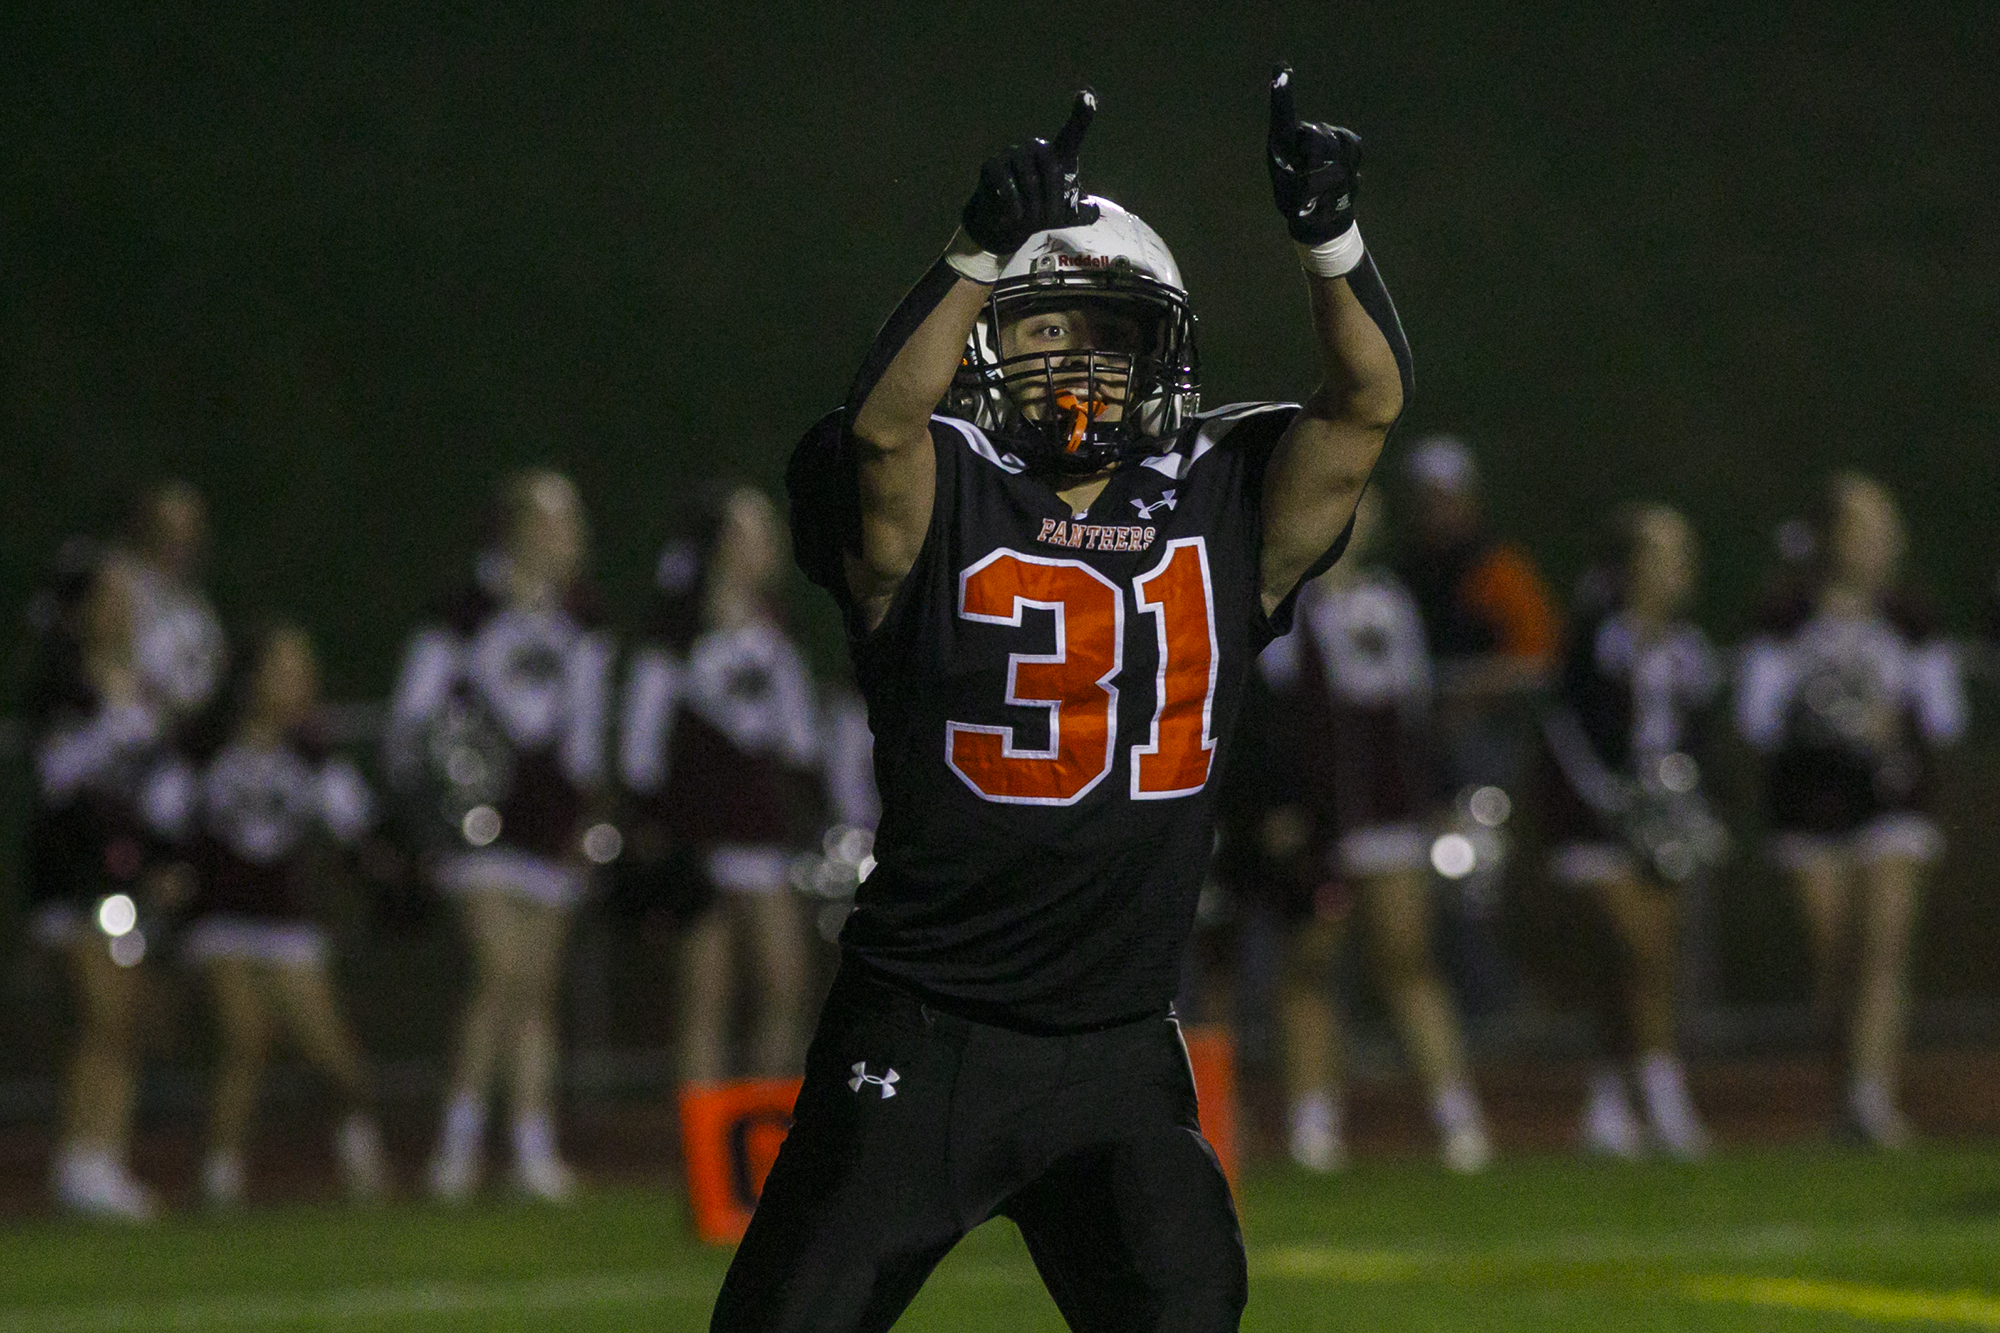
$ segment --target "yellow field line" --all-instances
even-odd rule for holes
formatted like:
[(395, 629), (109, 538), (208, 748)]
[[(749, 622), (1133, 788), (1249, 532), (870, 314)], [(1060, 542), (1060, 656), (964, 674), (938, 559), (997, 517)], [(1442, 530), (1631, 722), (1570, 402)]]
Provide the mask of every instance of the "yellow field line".
[[(1809, 1279), (1726, 1275), (1704, 1275), (1678, 1279), (1667, 1288), (1679, 1295), (1704, 1302), (1829, 1313), (1878, 1322), (1918, 1322), (2000, 1330), (2000, 1296), (1976, 1291), (1938, 1292)], [(1558, 1270), (1571, 1266), (1544, 1258), (1508, 1264), (1501, 1255), (1442, 1256), (1383, 1250), (1346, 1250), (1327, 1246), (1260, 1247), (1251, 1252), (1252, 1273), (1261, 1278), (1353, 1285), (1423, 1281), (1472, 1282), (1506, 1276), (1511, 1270)], [(1580, 1270), (1601, 1269), (1602, 1260), (1573, 1265)]]
[(1924, 1322), (2000, 1330), (2000, 1297), (1974, 1291), (1937, 1293), (1817, 1280), (1720, 1276), (1706, 1276), (1682, 1280), (1677, 1286), (1681, 1294), (1703, 1301), (1830, 1313), (1888, 1322)]

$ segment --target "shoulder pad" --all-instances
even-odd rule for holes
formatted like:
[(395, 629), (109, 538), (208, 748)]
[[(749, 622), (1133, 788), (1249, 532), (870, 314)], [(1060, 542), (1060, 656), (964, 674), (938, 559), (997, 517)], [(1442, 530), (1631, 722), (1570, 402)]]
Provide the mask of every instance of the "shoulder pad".
[[(1166, 451), (1142, 461), (1142, 465), (1177, 480), (1185, 477), (1196, 462), (1225, 440), (1233, 436), (1252, 447), (1271, 445), (1299, 410), (1299, 403), (1248, 402), (1232, 404), (1198, 414)], [(1237, 434), (1239, 426), (1254, 422), (1256, 428), (1242, 435)]]
[(1026, 464), (1013, 452), (1002, 452), (984, 430), (975, 424), (958, 417), (935, 414), (931, 418), (934, 437), (939, 424), (950, 428), (971, 452), (1007, 473), (1018, 474), (1026, 472)]

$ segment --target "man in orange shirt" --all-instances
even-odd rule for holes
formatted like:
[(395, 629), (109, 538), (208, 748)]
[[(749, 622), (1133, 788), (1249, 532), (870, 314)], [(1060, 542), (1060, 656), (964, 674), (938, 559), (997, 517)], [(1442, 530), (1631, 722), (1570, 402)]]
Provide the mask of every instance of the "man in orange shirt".
[(1437, 677), (1437, 724), (1447, 793), (1470, 837), (1471, 865), (1440, 846), (1433, 863), (1459, 883), (1460, 909), (1449, 947), (1470, 1010), (1489, 1011), (1508, 1001), (1513, 986), (1495, 937), (1503, 842), (1498, 835), (1514, 800), (1520, 799), (1531, 699), (1547, 682), (1559, 644), (1560, 619), (1543, 580), (1524, 549), (1493, 534), (1484, 519), (1476, 464), (1468, 447), (1452, 436), (1432, 436), (1414, 447), (1405, 464), (1412, 542), (1396, 570), (1420, 608)]

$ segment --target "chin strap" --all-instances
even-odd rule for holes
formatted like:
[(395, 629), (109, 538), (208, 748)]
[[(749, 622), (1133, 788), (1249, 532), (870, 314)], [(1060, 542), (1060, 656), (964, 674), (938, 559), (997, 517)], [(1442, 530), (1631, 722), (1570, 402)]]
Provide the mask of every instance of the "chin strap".
[(1066, 453), (1075, 454), (1084, 442), (1090, 422), (1103, 413), (1109, 404), (1094, 398), (1087, 403), (1068, 391), (1063, 391), (1057, 394), (1055, 401), (1058, 408), (1071, 414), (1070, 434), (1066, 446)]

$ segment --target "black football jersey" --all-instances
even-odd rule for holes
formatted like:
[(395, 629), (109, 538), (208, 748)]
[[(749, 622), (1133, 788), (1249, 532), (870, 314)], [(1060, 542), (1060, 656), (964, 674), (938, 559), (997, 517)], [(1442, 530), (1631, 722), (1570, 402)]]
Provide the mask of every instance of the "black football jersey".
[(937, 492), (926, 542), (878, 628), (865, 631), (834, 571), (842, 520), (797, 512), (842, 492), (825, 477), (840, 467), (836, 418), (802, 444), (791, 475), (800, 561), (847, 606), (858, 680), (867, 702), (882, 806), (874, 871), (862, 885), (841, 942), (851, 956), (961, 1014), (1033, 1029), (1074, 1030), (1166, 1011), (1178, 984), (1181, 956), (1211, 852), (1214, 805), (1248, 671), (1291, 611), (1265, 616), (1260, 589), (1262, 471), (1295, 406), (1246, 403), (1202, 415), (1162, 454), (1118, 469), (1086, 515), (1073, 515), (1052, 489), (977, 427), (956, 418), (933, 417)]

